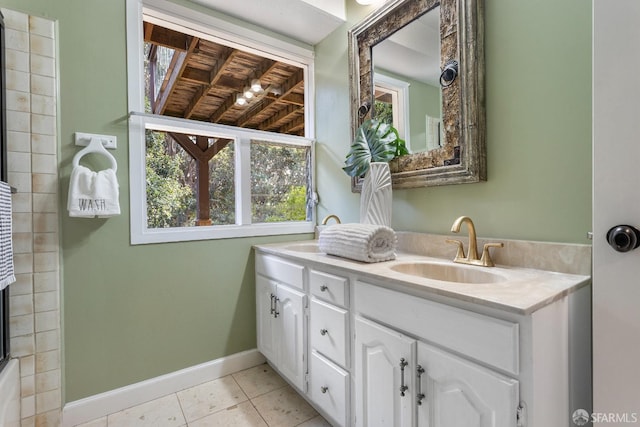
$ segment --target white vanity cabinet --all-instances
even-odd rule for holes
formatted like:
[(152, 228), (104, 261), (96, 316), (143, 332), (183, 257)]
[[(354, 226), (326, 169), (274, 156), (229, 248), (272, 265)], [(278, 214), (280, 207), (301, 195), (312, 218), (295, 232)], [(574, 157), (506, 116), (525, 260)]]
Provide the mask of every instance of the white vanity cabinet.
[(512, 427), (516, 418), (516, 409), (518, 405), (518, 381), (511, 379), (396, 331), (360, 317), (356, 317), (355, 323), (356, 335), (355, 345), (356, 407), (356, 426), (379, 426), (410, 427), (415, 425), (428, 427)]
[(303, 289), (304, 282), (303, 277), (304, 267), (279, 258), (266, 255), (256, 255), (256, 297), (257, 319), (257, 340), (258, 350), (294, 385), (301, 390), (305, 391), (305, 376), (306, 372), (305, 359), (304, 321), (306, 296)]
[(331, 419), (334, 426), (344, 426), (349, 425), (350, 379), (349, 373), (351, 344), (349, 330), (350, 317), (349, 306), (349, 284), (347, 278), (337, 274), (333, 274), (311, 268), (309, 274), (310, 309), (309, 314), (309, 341), (310, 353), (308, 395), (311, 401), (321, 408)]

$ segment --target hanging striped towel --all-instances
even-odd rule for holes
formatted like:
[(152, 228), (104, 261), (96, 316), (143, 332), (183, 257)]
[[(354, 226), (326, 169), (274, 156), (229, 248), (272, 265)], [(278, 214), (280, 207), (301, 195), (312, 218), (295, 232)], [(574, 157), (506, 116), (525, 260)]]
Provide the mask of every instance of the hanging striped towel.
[(6, 183), (0, 181), (0, 291), (16, 280), (14, 273), (12, 238), (12, 218), (11, 195), (11, 187)]
[(320, 251), (325, 253), (368, 263), (392, 260), (396, 258), (396, 249), (397, 239), (394, 230), (389, 227), (381, 225), (369, 224), (352, 223), (350, 224), (334, 224), (321, 231), (319, 238), (319, 247)]

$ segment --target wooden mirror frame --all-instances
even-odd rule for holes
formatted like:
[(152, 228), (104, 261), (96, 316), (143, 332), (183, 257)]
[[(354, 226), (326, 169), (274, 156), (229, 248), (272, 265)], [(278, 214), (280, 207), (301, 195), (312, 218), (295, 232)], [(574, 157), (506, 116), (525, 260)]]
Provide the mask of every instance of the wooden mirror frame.
[[(482, 0), (393, 0), (384, 4), (349, 31), (351, 127), (353, 137), (362, 122), (372, 116), (370, 107), (365, 114), (358, 114), (361, 106), (373, 106), (373, 72), (372, 49), (377, 44), (417, 18), (440, 5), (441, 70), (447, 61), (454, 59), (460, 64), (458, 76), (451, 86), (442, 88), (442, 122), (444, 129), (444, 146), (430, 151), (402, 156), (391, 161), (390, 166), (394, 188), (409, 188), (478, 182), (486, 180), (486, 138), (484, 84), (484, 25)], [(352, 179), (352, 191), (360, 191), (362, 177)]]

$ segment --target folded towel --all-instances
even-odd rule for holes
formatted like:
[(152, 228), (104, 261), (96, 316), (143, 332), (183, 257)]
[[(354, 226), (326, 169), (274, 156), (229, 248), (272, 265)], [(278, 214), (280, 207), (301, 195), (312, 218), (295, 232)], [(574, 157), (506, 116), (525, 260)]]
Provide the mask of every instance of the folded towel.
[(6, 183), (0, 181), (0, 291), (15, 281), (12, 242), (12, 222), (11, 187)]
[(69, 183), (68, 204), (69, 217), (81, 217), (92, 218), (96, 216), (103, 217), (115, 216), (120, 214), (119, 195), (119, 186), (114, 169), (108, 169), (97, 172), (92, 171), (84, 166), (79, 165), (73, 168)]
[(395, 232), (389, 227), (381, 225), (352, 223), (350, 224), (336, 224), (328, 227), (321, 231), (319, 238), (319, 250), (325, 253), (364, 262), (378, 262), (396, 259), (395, 251), (397, 239)]

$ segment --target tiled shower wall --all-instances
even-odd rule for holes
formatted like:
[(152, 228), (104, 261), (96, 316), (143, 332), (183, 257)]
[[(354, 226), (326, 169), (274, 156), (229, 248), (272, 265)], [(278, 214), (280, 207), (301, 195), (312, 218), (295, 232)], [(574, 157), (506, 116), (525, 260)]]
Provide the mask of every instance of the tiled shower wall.
[(13, 197), (13, 222), (15, 263), (17, 282), (10, 286), (10, 304), (11, 354), (20, 361), (22, 426), (56, 426), (60, 424), (61, 402), (61, 355), (60, 314), (58, 177), (57, 173), (56, 60), (55, 25), (53, 21), (2, 8), (6, 29), (7, 125), (8, 135), (8, 182), (19, 190)]

